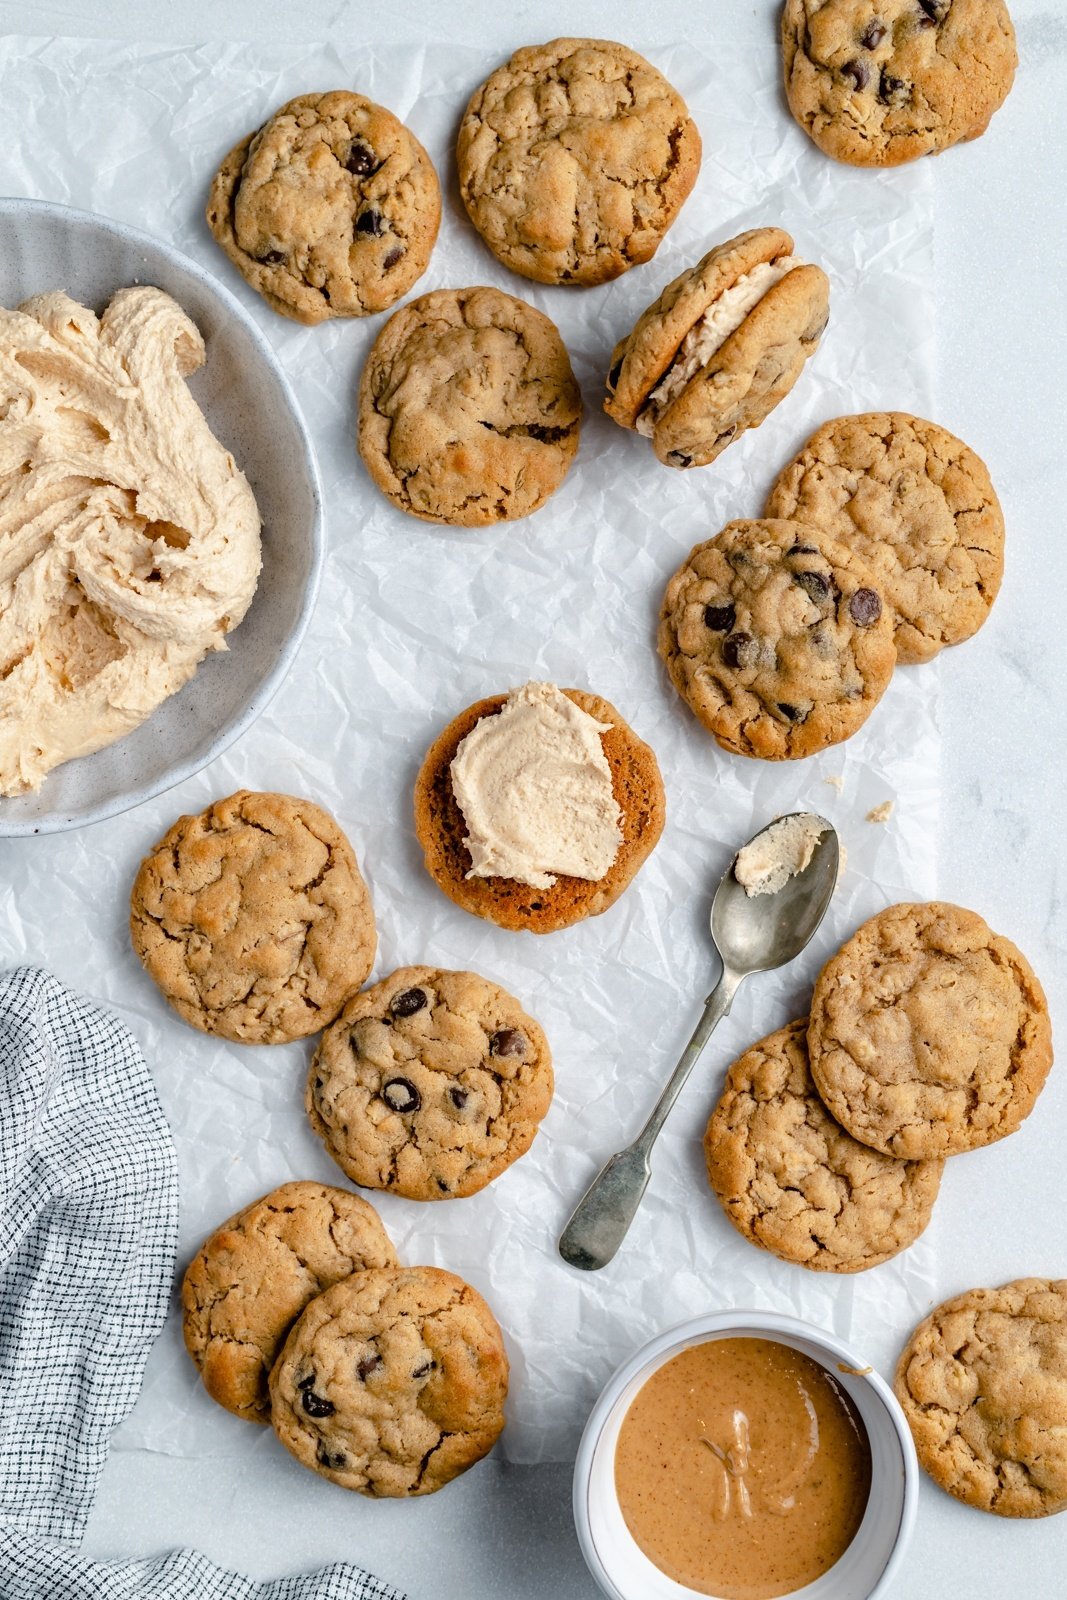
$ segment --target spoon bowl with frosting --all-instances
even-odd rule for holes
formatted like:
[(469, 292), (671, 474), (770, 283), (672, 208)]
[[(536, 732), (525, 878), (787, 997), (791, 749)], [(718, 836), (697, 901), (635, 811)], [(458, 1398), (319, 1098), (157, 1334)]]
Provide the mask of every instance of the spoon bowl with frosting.
[(668, 285), (612, 353), (604, 409), (616, 422), (649, 438), (659, 461), (676, 469), (707, 465), (748, 428), (757, 426), (790, 391), (817, 345), (828, 320), (829, 283), (823, 270), (796, 257), (792, 237), (779, 227), (753, 229), (717, 246)]

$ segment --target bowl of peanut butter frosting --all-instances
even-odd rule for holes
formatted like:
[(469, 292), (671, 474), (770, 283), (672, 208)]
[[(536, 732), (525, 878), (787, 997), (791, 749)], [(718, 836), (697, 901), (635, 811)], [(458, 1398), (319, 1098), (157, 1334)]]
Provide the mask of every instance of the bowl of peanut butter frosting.
[(119, 222), (42, 201), (0, 198), (0, 639), (0, 836), (52, 832), (111, 817), (174, 785), (212, 760), (248, 727), (280, 686), (295, 656), (313, 606), (323, 554), (321, 495), (313, 450), (288, 380), (253, 318), (211, 274), (170, 246)]
[(590, 1416), (576, 1460), (573, 1507), (579, 1540), (591, 1572), (610, 1600), (685, 1600), (700, 1595), (725, 1600), (763, 1600), (802, 1595), (807, 1600), (868, 1600), (886, 1593), (911, 1533), (918, 1493), (918, 1468), (910, 1432), (890, 1387), (835, 1336), (794, 1318), (765, 1312), (726, 1312), (695, 1318), (661, 1335), (639, 1350), (612, 1378)]

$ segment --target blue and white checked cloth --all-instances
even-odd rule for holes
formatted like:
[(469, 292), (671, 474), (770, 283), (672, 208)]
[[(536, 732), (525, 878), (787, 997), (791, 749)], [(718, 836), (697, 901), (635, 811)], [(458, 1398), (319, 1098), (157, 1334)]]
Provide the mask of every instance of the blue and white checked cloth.
[(150, 1074), (132, 1034), (110, 1014), (71, 992), (42, 969), (22, 968), (0, 975), (0, 1600), (404, 1600), (394, 1588), (348, 1564), (264, 1584), (224, 1571), (197, 1553), (183, 1549), (155, 1559), (121, 1563), (90, 1562), (75, 1550), (85, 1527), (113, 1429), (136, 1400), (150, 1347), (165, 1320), (177, 1246), (178, 1185), (175, 1149)]

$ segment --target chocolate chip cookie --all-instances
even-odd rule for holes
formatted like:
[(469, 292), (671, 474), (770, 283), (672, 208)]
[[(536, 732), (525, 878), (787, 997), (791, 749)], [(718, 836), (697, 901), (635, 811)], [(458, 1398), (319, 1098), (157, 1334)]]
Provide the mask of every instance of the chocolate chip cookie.
[(364, 1187), (387, 1190), (417, 1201), (474, 1195), (529, 1149), (551, 1101), (553, 1088), (550, 1048), (540, 1027), (508, 992), (472, 973), (409, 966), (356, 995), (320, 1041), (308, 1075), (306, 1106), (311, 1125), (348, 1177)]
[(875, 413), (839, 418), (823, 424), (781, 473), (768, 498), (766, 516), (791, 518), (814, 525), (852, 549), (877, 576), (885, 598), (895, 614), (895, 639), (900, 662), (927, 662), (943, 648), (971, 637), (985, 620), (1000, 588), (1004, 557), (1004, 519), (985, 464), (963, 443), (940, 426), (903, 413)]
[(594, 881), (560, 874), (551, 888), (538, 888), (504, 877), (467, 877), (473, 861), (465, 841), (468, 827), (454, 795), (450, 768), (460, 743), (482, 718), (498, 714), (508, 698), (504, 693), (481, 700), (457, 716), (435, 740), (424, 759), (415, 786), (415, 825), (426, 868), (447, 896), (464, 909), (505, 928), (547, 934), (607, 910), (626, 889), (659, 840), (665, 822), (665, 795), (656, 756), (608, 701), (584, 691), (568, 689), (563, 692), (582, 709), (608, 729), (601, 735), (604, 753), (611, 769), (613, 792), (621, 813), (622, 840), (607, 876)]
[(332, 317), (362, 316), (383, 311), (408, 292), (426, 268), (438, 231), (441, 209), (439, 184), (432, 163), (418, 140), (392, 113), (355, 93), (341, 90), (300, 96), (286, 103), (225, 157), (212, 183), (206, 214), (210, 230), (231, 261), (274, 310), (303, 323), (314, 324)]
[(377, 936), (371, 902), (350, 843), (327, 812), (308, 801), (284, 795), (242, 790), (195, 816), (181, 816), (141, 863), (131, 894), (130, 930), (134, 949), (168, 1001), (189, 1025), (237, 1042), (269, 1045), (307, 1037), (333, 1021), (347, 998), (363, 984), (373, 964)]
[(939, 1190), (941, 1161), (905, 1162), (877, 1153), (852, 1138), (827, 1112), (811, 1079), (806, 1042), (806, 1017), (761, 1040), (730, 1066), (722, 1095), (706, 1128), (704, 1150), (709, 1181), (731, 1223), (749, 1240), (783, 1259), (814, 1269), (848, 1274), (874, 1267), (909, 1247), (926, 1227)]
[(400, 308), (383, 328), (365, 364), (360, 385), (358, 439), (360, 453), (374, 481), (400, 509), (427, 521), (471, 528), (523, 517), (538, 509), (561, 484), (578, 450), (582, 400), (563, 341), (551, 320), (524, 302), (489, 286), (432, 292)]
[(722, 747), (738, 754), (776, 760), (807, 756), (851, 736), (865, 721), (890, 681), (895, 661), (891, 614), (883, 602), (879, 580), (823, 532), (787, 519), (733, 521), (715, 538), (696, 547), (668, 585), (661, 612), (659, 648), (676, 689)]
[(824, 967), (815, 985), (808, 1036), (812, 1076), (828, 1109), (856, 1138), (878, 1150), (908, 1160), (947, 1156), (987, 1145), (1013, 1132), (1032, 1109), (1052, 1063), (1051, 1029), (1044, 993), (1027, 960), (1010, 941), (992, 932), (980, 916), (946, 902), (893, 905), (865, 923)]
[(1067, 1509), (1067, 1280), (1017, 1279), (997, 1289), (972, 1289), (940, 1305), (915, 1330), (898, 1363), (894, 1387), (913, 1434), (920, 1464), (938, 1485), (973, 1507), (1007, 1517), (1037, 1518)]
[(893, 166), (979, 136), (1011, 89), (1017, 61), (1014, 31), (1004, 0), (785, 0), (781, 32), (786, 94), (792, 114), (821, 150), (839, 160), (859, 166)]
[(792, 388), (809, 356), (814, 352), (827, 321), (829, 285), (824, 272), (794, 257), (792, 236), (778, 228), (754, 229), (711, 249), (696, 266), (675, 277), (613, 352), (604, 409), (616, 421), (649, 437), (659, 461), (678, 468), (706, 465), (746, 429), (758, 426)]
[(271, 1420), (267, 1378), (292, 1324), (312, 1298), (355, 1271), (396, 1266), (396, 1254), (373, 1207), (351, 1192), (313, 1182), (298, 1181), (283, 1185), (234, 1215), (207, 1240), (186, 1270), (182, 1288), (184, 1341), (211, 1397), (239, 1417), (265, 1424)]
[(431, 1266), (362, 1272), (339, 1283), (312, 1301), (292, 1330), (270, 1377), (272, 1420), (279, 1439), (301, 1463), (343, 1487), (377, 1497), (410, 1497), (434, 1492), (489, 1452), (503, 1428), (509, 1368), (500, 1330), (483, 1298), (460, 1278)]
[(460, 128), (457, 156), (461, 195), (472, 222), (494, 254), (513, 271), (545, 283), (593, 285), (602, 283), (651, 258), (692, 188), (700, 165), (701, 139), (681, 96), (647, 60), (628, 48), (609, 41), (563, 38), (519, 50), (472, 95)]

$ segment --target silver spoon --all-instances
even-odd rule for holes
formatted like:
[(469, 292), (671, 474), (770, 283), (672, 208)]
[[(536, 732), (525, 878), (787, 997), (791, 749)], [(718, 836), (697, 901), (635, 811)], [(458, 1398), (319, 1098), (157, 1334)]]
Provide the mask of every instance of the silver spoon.
[(735, 876), (736, 854), (722, 878), (713, 901), (710, 922), (712, 940), (722, 961), (722, 975), (705, 1003), (704, 1013), (646, 1124), (634, 1142), (610, 1158), (577, 1205), (559, 1241), (559, 1253), (568, 1264), (586, 1270), (597, 1270), (612, 1260), (632, 1222), (651, 1175), (650, 1156), (655, 1141), (715, 1026), (728, 1012), (740, 983), (749, 975), (786, 965), (804, 949), (821, 923), (833, 892), (839, 869), (839, 842), (834, 828), (823, 817), (814, 818), (825, 829), (805, 870), (790, 877), (776, 893), (749, 896)]

